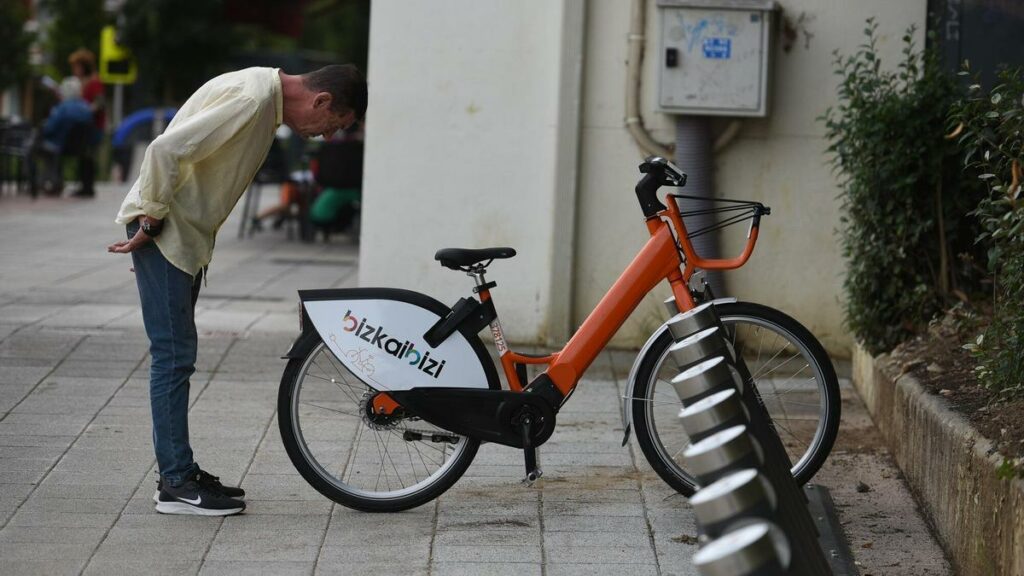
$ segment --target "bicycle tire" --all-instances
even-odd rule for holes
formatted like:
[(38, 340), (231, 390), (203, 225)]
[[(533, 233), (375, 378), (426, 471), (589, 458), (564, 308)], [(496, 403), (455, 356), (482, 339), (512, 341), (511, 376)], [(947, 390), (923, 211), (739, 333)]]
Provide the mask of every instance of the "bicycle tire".
[[(771, 330), (777, 337), (786, 339), (806, 362), (814, 379), (813, 387), (819, 394), (819, 419), (812, 437), (792, 468), (793, 476), (801, 486), (814, 476), (828, 457), (838, 432), (841, 409), (841, 401), (837, 377), (827, 353), (814, 336), (795, 320), (780, 311), (755, 303), (735, 302), (715, 306), (734, 342), (745, 324)], [(638, 442), (647, 460), (658, 475), (675, 490), (687, 496), (692, 495), (697, 487), (694, 479), (672, 455), (659, 434), (653, 408), (659, 371), (672, 370), (675, 366), (666, 366), (669, 348), (673, 343), (671, 333), (665, 330), (641, 359), (633, 385), (632, 416)], [(780, 394), (773, 378), (763, 378), (763, 366), (749, 366), (756, 385), (781, 435), (790, 434), (796, 436), (787, 425), (789, 418), (783, 400), (772, 399), (808, 387), (802, 377)], [(688, 439), (680, 429), (682, 436), (673, 438), (673, 446), (687, 443)], [(780, 368), (797, 356), (791, 356), (776, 366)], [(770, 381), (774, 394), (766, 389)], [(786, 381), (794, 381), (795, 374)]]
[[(411, 417), (402, 418), (402, 422), (416, 422), (417, 428), (433, 428), (425, 432), (439, 432), (458, 439), (450, 459), (446, 455), (448, 442), (442, 441), (441, 462), (437, 470), (420, 480), (415, 476), (416, 452), (427, 473), (429, 469), (418, 445), (411, 450), (409, 446), (422, 441), (403, 438), (408, 426), (380, 430), (371, 427), (362, 412), (368, 388), (335, 360), (326, 369), (323, 362), (331, 362), (333, 356), (320, 337), (306, 340), (303, 350), (297, 351), (299, 357), (289, 361), (283, 374), (278, 397), (278, 414), (280, 434), (289, 458), (302, 477), (321, 494), (342, 505), (365, 512), (396, 512), (416, 507), (433, 500), (445, 492), (464, 474), (476, 455), (480, 441), (449, 433)], [(348, 417), (346, 425), (355, 427), (349, 453), (343, 457), (332, 458), (338, 443), (322, 441), (325, 457), (314, 454), (310, 444), (316, 444), (317, 438), (306, 439), (306, 435), (323, 435), (323, 424), (311, 415), (317, 411), (304, 408), (302, 398), (304, 391), (315, 397), (324, 391), (312, 388), (304, 390), (306, 383), (315, 381), (326, 390), (337, 388), (342, 405), (355, 404), (358, 411), (350, 413), (327, 407), (322, 399), (305, 405)], [(353, 476), (360, 474), (351, 468), (359, 462), (359, 449), (363, 436), (368, 430), (381, 460), (378, 470), (377, 484), (373, 489), (352, 485)], [(390, 475), (400, 475), (399, 465), (406, 470), (404, 463), (398, 464), (390, 457), (389, 444), (395, 436), (402, 441), (409, 460), (409, 469), (418, 482), (409, 487), (402, 484), (401, 489), (392, 489)], [(311, 366), (317, 366), (327, 375), (334, 369), (341, 378), (310, 375)], [(345, 461), (338, 475), (330, 472), (341, 460)], [(386, 489), (378, 490), (382, 474), (386, 481)], [(302, 429), (305, 410), (309, 430)], [(355, 396), (356, 390), (363, 393), (358, 401)], [(333, 425), (326, 432), (333, 432)], [(344, 481), (347, 472), (349, 482)], [(334, 462), (320, 462), (329, 459)]]

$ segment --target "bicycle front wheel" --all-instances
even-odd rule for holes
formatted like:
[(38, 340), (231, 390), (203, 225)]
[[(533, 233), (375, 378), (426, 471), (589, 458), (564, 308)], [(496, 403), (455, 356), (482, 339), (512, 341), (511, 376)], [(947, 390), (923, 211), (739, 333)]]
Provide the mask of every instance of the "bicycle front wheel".
[[(743, 357), (764, 403), (792, 462), (792, 475), (801, 485), (810, 480), (826, 460), (838, 432), (841, 404), (838, 382), (833, 366), (825, 350), (807, 329), (780, 311), (754, 303), (728, 303), (715, 306), (738, 355)], [(670, 332), (664, 331), (641, 360), (633, 388), (632, 415), (639, 444), (651, 466), (668, 485), (688, 496), (696, 490), (696, 481), (685, 469), (681, 455), (690, 441), (677, 417), (683, 405), (669, 381), (680, 372), (668, 353), (673, 342)]]
[(432, 425), (412, 415), (403, 414), (392, 416), (375, 415), (371, 407), (377, 392), (364, 384), (349, 371), (319, 338), (307, 346), (301, 357), (290, 360), (283, 375), (278, 401), (280, 433), (289, 457), (304, 479), (325, 496), (348, 507), (369, 512), (395, 512), (421, 505), (439, 496), (456, 482), (470, 465), (479, 447), (479, 441), (455, 434)]

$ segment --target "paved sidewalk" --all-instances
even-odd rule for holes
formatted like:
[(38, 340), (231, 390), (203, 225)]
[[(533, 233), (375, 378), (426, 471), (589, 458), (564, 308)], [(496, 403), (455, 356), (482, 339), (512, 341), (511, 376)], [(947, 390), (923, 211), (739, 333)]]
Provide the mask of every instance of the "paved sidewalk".
[[(158, 515), (151, 500), (156, 478), (150, 433), (147, 348), (129, 258), (107, 254), (104, 247), (124, 234), (111, 222), (125, 188), (104, 186), (94, 201), (0, 199), (0, 574), (266, 574), (595, 575), (690, 575), (695, 531), (687, 500), (671, 492), (649, 468), (635, 443), (623, 448), (618, 402), (634, 352), (603, 353), (559, 418), (559, 428), (541, 451), (545, 478), (529, 489), (518, 484), (523, 474), (521, 452), (494, 445), (484, 446), (466, 476), (436, 502), (399, 514), (364, 514), (335, 505), (308, 486), (294, 470), (281, 444), (275, 415), (277, 389), (284, 362), (279, 358), (297, 333), (297, 289), (355, 286), (358, 249), (346, 237), (312, 245), (285, 241), (283, 232), (266, 231), (251, 239), (236, 240), (237, 220), (227, 221), (199, 303), (200, 369), (192, 380), (191, 432), (197, 458), (205, 468), (248, 490), (247, 514), (225, 519)], [(844, 426), (832, 458), (815, 481), (830, 488), (863, 575), (946, 575), (949, 569), (848, 381), (844, 381)]]

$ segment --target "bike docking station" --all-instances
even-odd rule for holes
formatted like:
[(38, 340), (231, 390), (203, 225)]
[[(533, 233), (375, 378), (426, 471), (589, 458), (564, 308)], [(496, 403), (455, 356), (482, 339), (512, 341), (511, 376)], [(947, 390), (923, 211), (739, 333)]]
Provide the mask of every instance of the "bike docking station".
[(683, 450), (683, 459), (699, 488), (690, 500), (696, 517), (700, 548), (692, 559), (701, 576), (821, 576), (851, 573), (844, 570), (834, 572), (819, 543), (819, 531), (810, 513), (808, 499), (791, 474), (792, 463), (755, 386), (742, 354), (737, 353), (711, 301), (679, 314), (673, 298), (664, 303), (673, 317), (666, 323), (674, 342), (668, 353), (681, 372), (670, 381), (683, 407), (677, 418), (692, 442)]

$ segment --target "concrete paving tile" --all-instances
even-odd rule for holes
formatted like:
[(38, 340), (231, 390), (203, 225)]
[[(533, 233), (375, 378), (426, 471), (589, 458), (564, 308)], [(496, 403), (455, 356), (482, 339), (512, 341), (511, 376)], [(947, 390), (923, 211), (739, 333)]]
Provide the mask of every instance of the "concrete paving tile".
[(18, 459), (54, 461), (62, 455), (65, 451), (64, 447), (44, 446), (4, 446), (0, 445), (0, 458), (6, 463)]
[(55, 372), (44, 380), (33, 392), (33, 396), (62, 399), (83, 397), (94, 398), (103, 396), (108, 397), (114, 393), (123, 382), (123, 378), (112, 378), (91, 373), (87, 375), (79, 374), (59, 374)]
[(169, 576), (198, 574), (201, 564), (201, 560), (176, 560), (172, 558), (135, 559), (105, 557), (94, 557), (83, 573), (88, 576), (97, 575), (138, 575), (143, 574), (148, 575), (165, 575)]
[(138, 306), (94, 304), (79, 304), (61, 310), (59, 314), (53, 314), (39, 321), (38, 325), (42, 327), (101, 327), (110, 322), (135, 310)]
[(298, 476), (270, 475), (260, 475), (248, 474), (244, 480), (242, 486), (248, 494), (258, 495), (259, 499), (280, 500), (296, 500), (300, 501), (307, 500), (317, 501), (325, 498)]
[(122, 485), (110, 484), (62, 484), (45, 481), (36, 488), (33, 497), (52, 498), (74, 498), (95, 499), (122, 498), (125, 502), (131, 497), (135, 489), (134, 485), (126, 484)]
[(310, 561), (305, 562), (285, 561), (253, 561), (207, 560), (202, 566), (199, 572), (200, 576), (305, 576), (312, 575), (315, 563)]
[(266, 532), (278, 530), (286, 531), (293, 530), (317, 530), (322, 531), (326, 529), (329, 517), (326, 513), (318, 515), (300, 514), (286, 514), (266, 515), (254, 514), (252, 510), (247, 508), (247, 513), (242, 515), (226, 517), (220, 530), (220, 534), (231, 534), (235, 532)]
[[(176, 543), (172, 545), (167, 543), (133, 543), (130, 548), (104, 542), (96, 551), (91, 563), (104, 564), (125, 561), (138, 561), (148, 565), (157, 565), (165, 563), (190, 562), (197, 562), (201, 561), (206, 550), (205, 546), (193, 546), (188, 543)], [(126, 554), (126, 550), (130, 550), (130, 554)]]
[(542, 559), (540, 547), (535, 545), (529, 546), (503, 545), (435, 545), (430, 557), (436, 562), (473, 562), (496, 563), (532, 563), (539, 564)]
[(49, 365), (27, 365), (17, 366), (6, 363), (0, 363), (0, 386), (16, 384), (28, 384), (33, 385), (37, 383), (48, 373), (56, 363)]
[[(318, 576), (346, 576), (357, 575), (390, 574), (395, 573), (395, 563), (385, 559), (374, 562), (357, 562), (347, 561), (343, 558), (326, 559), (322, 557), (317, 565), (315, 573)], [(401, 570), (401, 576), (428, 576), (430, 572), (425, 558), (418, 562), (402, 561)]]
[(106, 443), (110, 445), (117, 444), (110, 439), (117, 439), (117, 443), (124, 439), (135, 437), (149, 438), (150, 444), (152, 443), (152, 425), (150, 422), (130, 423), (123, 422), (115, 423), (100, 423), (92, 422), (82, 433), (82, 438), (101, 438), (106, 439)]
[(386, 532), (400, 534), (420, 532), (430, 532), (435, 520), (434, 508), (428, 505), (393, 514), (370, 514), (345, 507), (341, 505), (336, 505), (332, 513), (330, 536), (341, 530), (361, 532)]
[(277, 529), (264, 525), (257, 525), (249, 526), (236, 523), (233, 528), (223, 529), (217, 533), (215, 545), (225, 545), (242, 544), (255, 541), (274, 540), (281, 542), (288, 542), (296, 546), (311, 545), (319, 545), (324, 536), (324, 529), (313, 528), (303, 529)]
[(113, 525), (117, 518), (117, 513), (80, 513), (42, 512), (23, 508), (11, 518), (8, 526), (44, 527), (91, 528), (108, 528)]
[(37, 486), (33, 484), (0, 484), (0, 507), (17, 507)]
[(573, 516), (554, 514), (550, 512), (545, 512), (544, 519), (544, 527), (545, 533), (566, 531), (579, 532), (593, 531), (602, 532), (646, 532), (647, 526), (645, 519), (641, 516), (612, 516), (606, 517), (589, 515), (581, 516)]
[(73, 527), (51, 526), (6, 526), (0, 533), (0, 543), (45, 543), (83, 545), (97, 546), (103, 539), (106, 532), (106, 527)]
[(13, 466), (9, 468), (0, 469), (0, 484), (37, 484), (43, 477), (46, 473), (48, 467), (36, 466), (30, 469), (21, 469)]
[(467, 498), (463, 496), (459, 498), (441, 498), (439, 504), (439, 514), (443, 515), (456, 514), (467, 514), (488, 515), (500, 517), (511, 516), (526, 516), (539, 514), (536, 501), (531, 499), (523, 502), (497, 502), (487, 499), (485, 495), (474, 498)]
[(125, 362), (114, 362), (106, 360), (69, 360), (60, 364), (52, 374), (56, 377), (76, 377), (87, 374), (94, 378), (105, 378), (109, 380), (116, 380), (118, 385), (134, 371), (138, 365), (137, 361)]
[(22, 576), (76, 576), (80, 574), (89, 557), (73, 558), (55, 558), (39, 560), (22, 560), (0, 557), (0, 574), (8, 574)]
[[(36, 330), (24, 330), (0, 342), (0, 358), (62, 358), (68, 354), (83, 337), (80, 335), (73, 335), (50, 332), (43, 332)], [(0, 317), (4, 317), (5, 311), (10, 307), (5, 307), (0, 310)]]
[(602, 547), (582, 546), (566, 547), (548, 546), (545, 539), (545, 550), (547, 562), (551, 564), (568, 563), (619, 564), (631, 565), (655, 564), (655, 554), (649, 543), (645, 542), (642, 546), (633, 546), (626, 544), (600, 546)]
[(651, 551), (651, 543), (648, 532), (646, 531), (615, 533), (609, 532), (544, 532), (544, 545), (546, 550), (561, 549), (592, 548), (617, 548), (626, 547)]
[(397, 546), (393, 545), (385, 546), (368, 544), (374, 542), (372, 538), (367, 538), (365, 545), (349, 545), (340, 546), (330, 545), (325, 542), (320, 554), (320, 561), (329, 564), (335, 564), (342, 560), (353, 563), (368, 563), (391, 562), (392, 566), (399, 565), (404, 566), (408, 563), (413, 565), (426, 564), (431, 555), (430, 544), (430, 535), (428, 533), (415, 538), (411, 537), (402, 539), (390, 538), (389, 541), (401, 543)]
[(92, 415), (66, 415), (60, 418), (46, 418), (36, 414), (9, 413), (0, 424), (0, 435), (31, 436), (76, 436), (84, 430)]
[(541, 576), (543, 572), (542, 567), (539, 563), (533, 564), (521, 562), (510, 563), (500, 562), (440, 562), (436, 561), (431, 564), (431, 576)]
[(301, 561), (310, 562), (315, 561), (320, 551), (320, 542), (319, 537), (308, 541), (296, 541), (271, 537), (265, 538), (253, 538), (245, 541), (229, 542), (214, 541), (206, 557), (209, 560), (290, 561)]
[(495, 530), (504, 529), (515, 530), (539, 527), (537, 514), (518, 516), (504, 516), (500, 517), (485, 515), (459, 514), (461, 515), (450, 514), (437, 517), (437, 528), (438, 532), (450, 530)]
[(438, 530), (434, 538), (434, 546), (449, 545), (470, 546), (474, 545), (489, 546), (540, 546), (541, 541), (539, 529), (534, 528), (525, 528), (516, 530), (505, 529), (495, 530), (480, 529), (476, 530)]
[(89, 544), (67, 544), (48, 542), (0, 542), (0, 557), (5, 561), (25, 560), (30, 561), (43, 561), (57, 558), (70, 559), (80, 559), (84, 562), (88, 558), (96, 546)]
[[(19, 329), (24, 325), (20, 324), (14, 324), (0, 323), (0, 340), (6, 339), (13, 333)], [(0, 315), (3, 315), (3, 310), (4, 309), (0, 308)], [(0, 316), (6, 323), (7, 319)]]
[(640, 491), (635, 489), (596, 489), (584, 487), (568, 486), (544, 486), (543, 491), (544, 501), (550, 503), (560, 502), (625, 503), (640, 504), (642, 499)]
[(553, 470), (557, 467), (598, 466), (632, 468), (633, 463), (631, 455), (627, 451), (623, 450), (617, 453), (575, 453), (546, 451), (541, 461), (542, 465)]
[(124, 507), (124, 500), (120, 499), (106, 498), (55, 498), (41, 497), (37, 492), (21, 506), (20, 512), (27, 514), (40, 513), (65, 514), (116, 514)]
[(75, 448), (108, 448), (114, 446), (123, 446), (130, 450), (152, 449), (152, 441), (151, 426), (140, 425), (129, 427), (122, 426), (115, 430), (91, 430), (87, 428), (85, 432), (74, 441)]
[(643, 516), (645, 512), (634, 505), (620, 503), (566, 502), (549, 502), (545, 501), (543, 505), (543, 512), (545, 516), (598, 516), (603, 518), (629, 516)]
[[(104, 547), (112, 546), (130, 549), (139, 544), (162, 544), (175, 547), (180, 546), (200, 547), (205, 549), (215, 537), (216, 527), (207, 519), (207, 523), (213, 528), (209, 530), (200, 530), (191, 525), (185, 525), (171, 526), (165, 525), (154, 517), (146, 517), (148, 524), (142, 525), (122, 526), (120, 520), (110, 531), (103, 543)], [(121, 520), (133, 518), (144, 518), (141, 516), (122, 516)]]
[(553, 438), (544, 444), (540, 449), (545, 454), (559, 454), (563, 453), (584, 454), (594, 454), (611, 453), (609, 454), (629, 453), (628, 448), (621, 445), (621, 437), (615, 439), (609, 438), (608, 440), (599, 442), (591, 441), (578, 441), (563, 439), (557, 439)]
[(291, 500), (285, 501), (265, 499), (261, 495), (260, 499), (251, 499), (247, 504), (246, 516), (281, 515), (299, 515), (310, 517), (317, 515), (329, 516), (334, 503), (324, 498), (320, 500), (300, 501)]
[(64, 399), (57, 399), (51, 396), (30, 395), (11, 411), (15, 414), (56, 415), (64, 415), (87, 414), (91, 416), (100, 410), (107, 398), (106, 396), (94, 397), (83, 397)]
[[(620, 576), (628, 572), (629, 576), (660, 576), (657, 566), (653, 564), (632, 565), (584, 563), (574, 564), (561, 564), (549, 563), (545, 571), (546, 576)], [(665, 576), (697, 576), (696, 571), (686, 571), (685, 567), (664, 571)]]
[(114, 470), (103, 468), (82, 471), (78, 469), (69, 470), (65, 469), (51, 471), (45, 480), (45, 484), (50, 485), (89, 486), (101, 486), (116, 487), (118, 494), (123, 494), (125, 488), (129, 489), (129, 495), (134, 492), (140, 477), (149, 468), (150, 462), (147, 460), (129, 470)]

